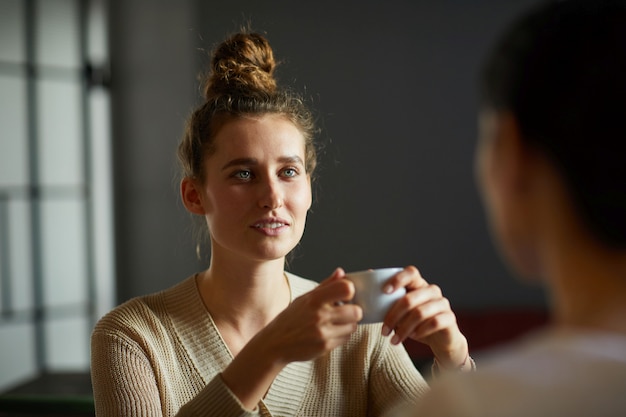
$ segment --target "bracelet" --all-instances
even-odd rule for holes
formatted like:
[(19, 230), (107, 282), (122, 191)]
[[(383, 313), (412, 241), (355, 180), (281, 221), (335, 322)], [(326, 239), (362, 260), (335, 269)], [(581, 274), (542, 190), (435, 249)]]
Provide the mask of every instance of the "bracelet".
[(468, 361), (470, 367), (469, 371), (476, 371), (476, 364), (473, 358), (468, 354), (465, 359), (461, 365), (454, 368), (443, 368), (439, 363), (435, 356), (431, 369), (432, 376), (436, 376), (442, 372), (463, 372), (467, 371)]

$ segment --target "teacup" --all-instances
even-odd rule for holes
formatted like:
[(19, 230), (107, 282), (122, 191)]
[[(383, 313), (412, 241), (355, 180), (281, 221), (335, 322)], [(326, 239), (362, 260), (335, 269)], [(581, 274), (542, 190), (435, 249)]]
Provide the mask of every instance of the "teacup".
[(403, 268), (394, 267), (390, 268), (382, 268), (346, 273), (345, 278), (353, 282), (355, 289), (355, 295), (351, 302), (360, 306), (363, 311), (363, 317), (360, 322), (361, 324), (382, 322), (386, 314), (391, 307), (393, 303), (406, 294), (405, 288), (400, 288), (390, 294), (383, 293), (383, 289), (387, 281), (394, 275), (403, 270)]

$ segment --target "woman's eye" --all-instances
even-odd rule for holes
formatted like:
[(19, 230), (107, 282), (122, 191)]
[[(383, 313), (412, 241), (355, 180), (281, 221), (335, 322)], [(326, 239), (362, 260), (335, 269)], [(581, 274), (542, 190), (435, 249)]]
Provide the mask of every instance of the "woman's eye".
[(250, 179), (252, 176), (251, 172), (246, 170), (242, 170), (234, 173), (233, 177), (238, 178), (236, 179), (246, 180)]
[(288, 168), (284, 170), (283, 173), (286, 177), (294, 177), (298, 175), (298, 171), (296, 169), (292, 168)]

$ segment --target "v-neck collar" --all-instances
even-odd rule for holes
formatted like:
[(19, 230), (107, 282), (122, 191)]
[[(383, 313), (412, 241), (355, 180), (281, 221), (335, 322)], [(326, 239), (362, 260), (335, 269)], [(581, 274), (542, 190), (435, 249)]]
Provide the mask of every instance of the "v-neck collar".
[[(165, 302), (173, 326), (188, 355), (206, 384), (231, 363), (233, 357), (202, 300), (197, 285), (197, 275), (194, 275), (175, 287), (171, 293), (172, 297), (166, 297)], [(301, 407), (302, 403), (312, 379), (313, 373), (314, 361), (290, 362), (276, 377), (262, 402), (266, 414), (271, 411), (277, 415), (296, 415)], [(303, 279), (287, 272), (287, 277), (292, 290), (292, 300), (314, 288), (316, 283)]]

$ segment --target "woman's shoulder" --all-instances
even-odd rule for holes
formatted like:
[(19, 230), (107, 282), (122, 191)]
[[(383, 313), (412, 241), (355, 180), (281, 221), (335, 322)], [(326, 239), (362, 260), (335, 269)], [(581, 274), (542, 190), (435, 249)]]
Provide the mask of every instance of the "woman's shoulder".
[(314, 289), (319, 283), (313, 280), (307, 279), (294, 274), (289, 272), (284, 272), (287, 278), (292, 291), (292, 297), (295, 298), (301, 295)]
[(94, 328), (94, 333), (102, 332), (107, 333), (123, 331), (132, 331), (132, 329), (144, 329), (147, 327), (155, 327), (156, 323), (161, 323), (168, 320), (167, 305), (171, 299), (176, 299), (180, 300), (188, 297), (194, 293), (195, 289), (195, 281), (194, 277), (190, 277), (167, 289), (150, 294), (135, 297), (128, 300), (115, 307), (99, 319)]

